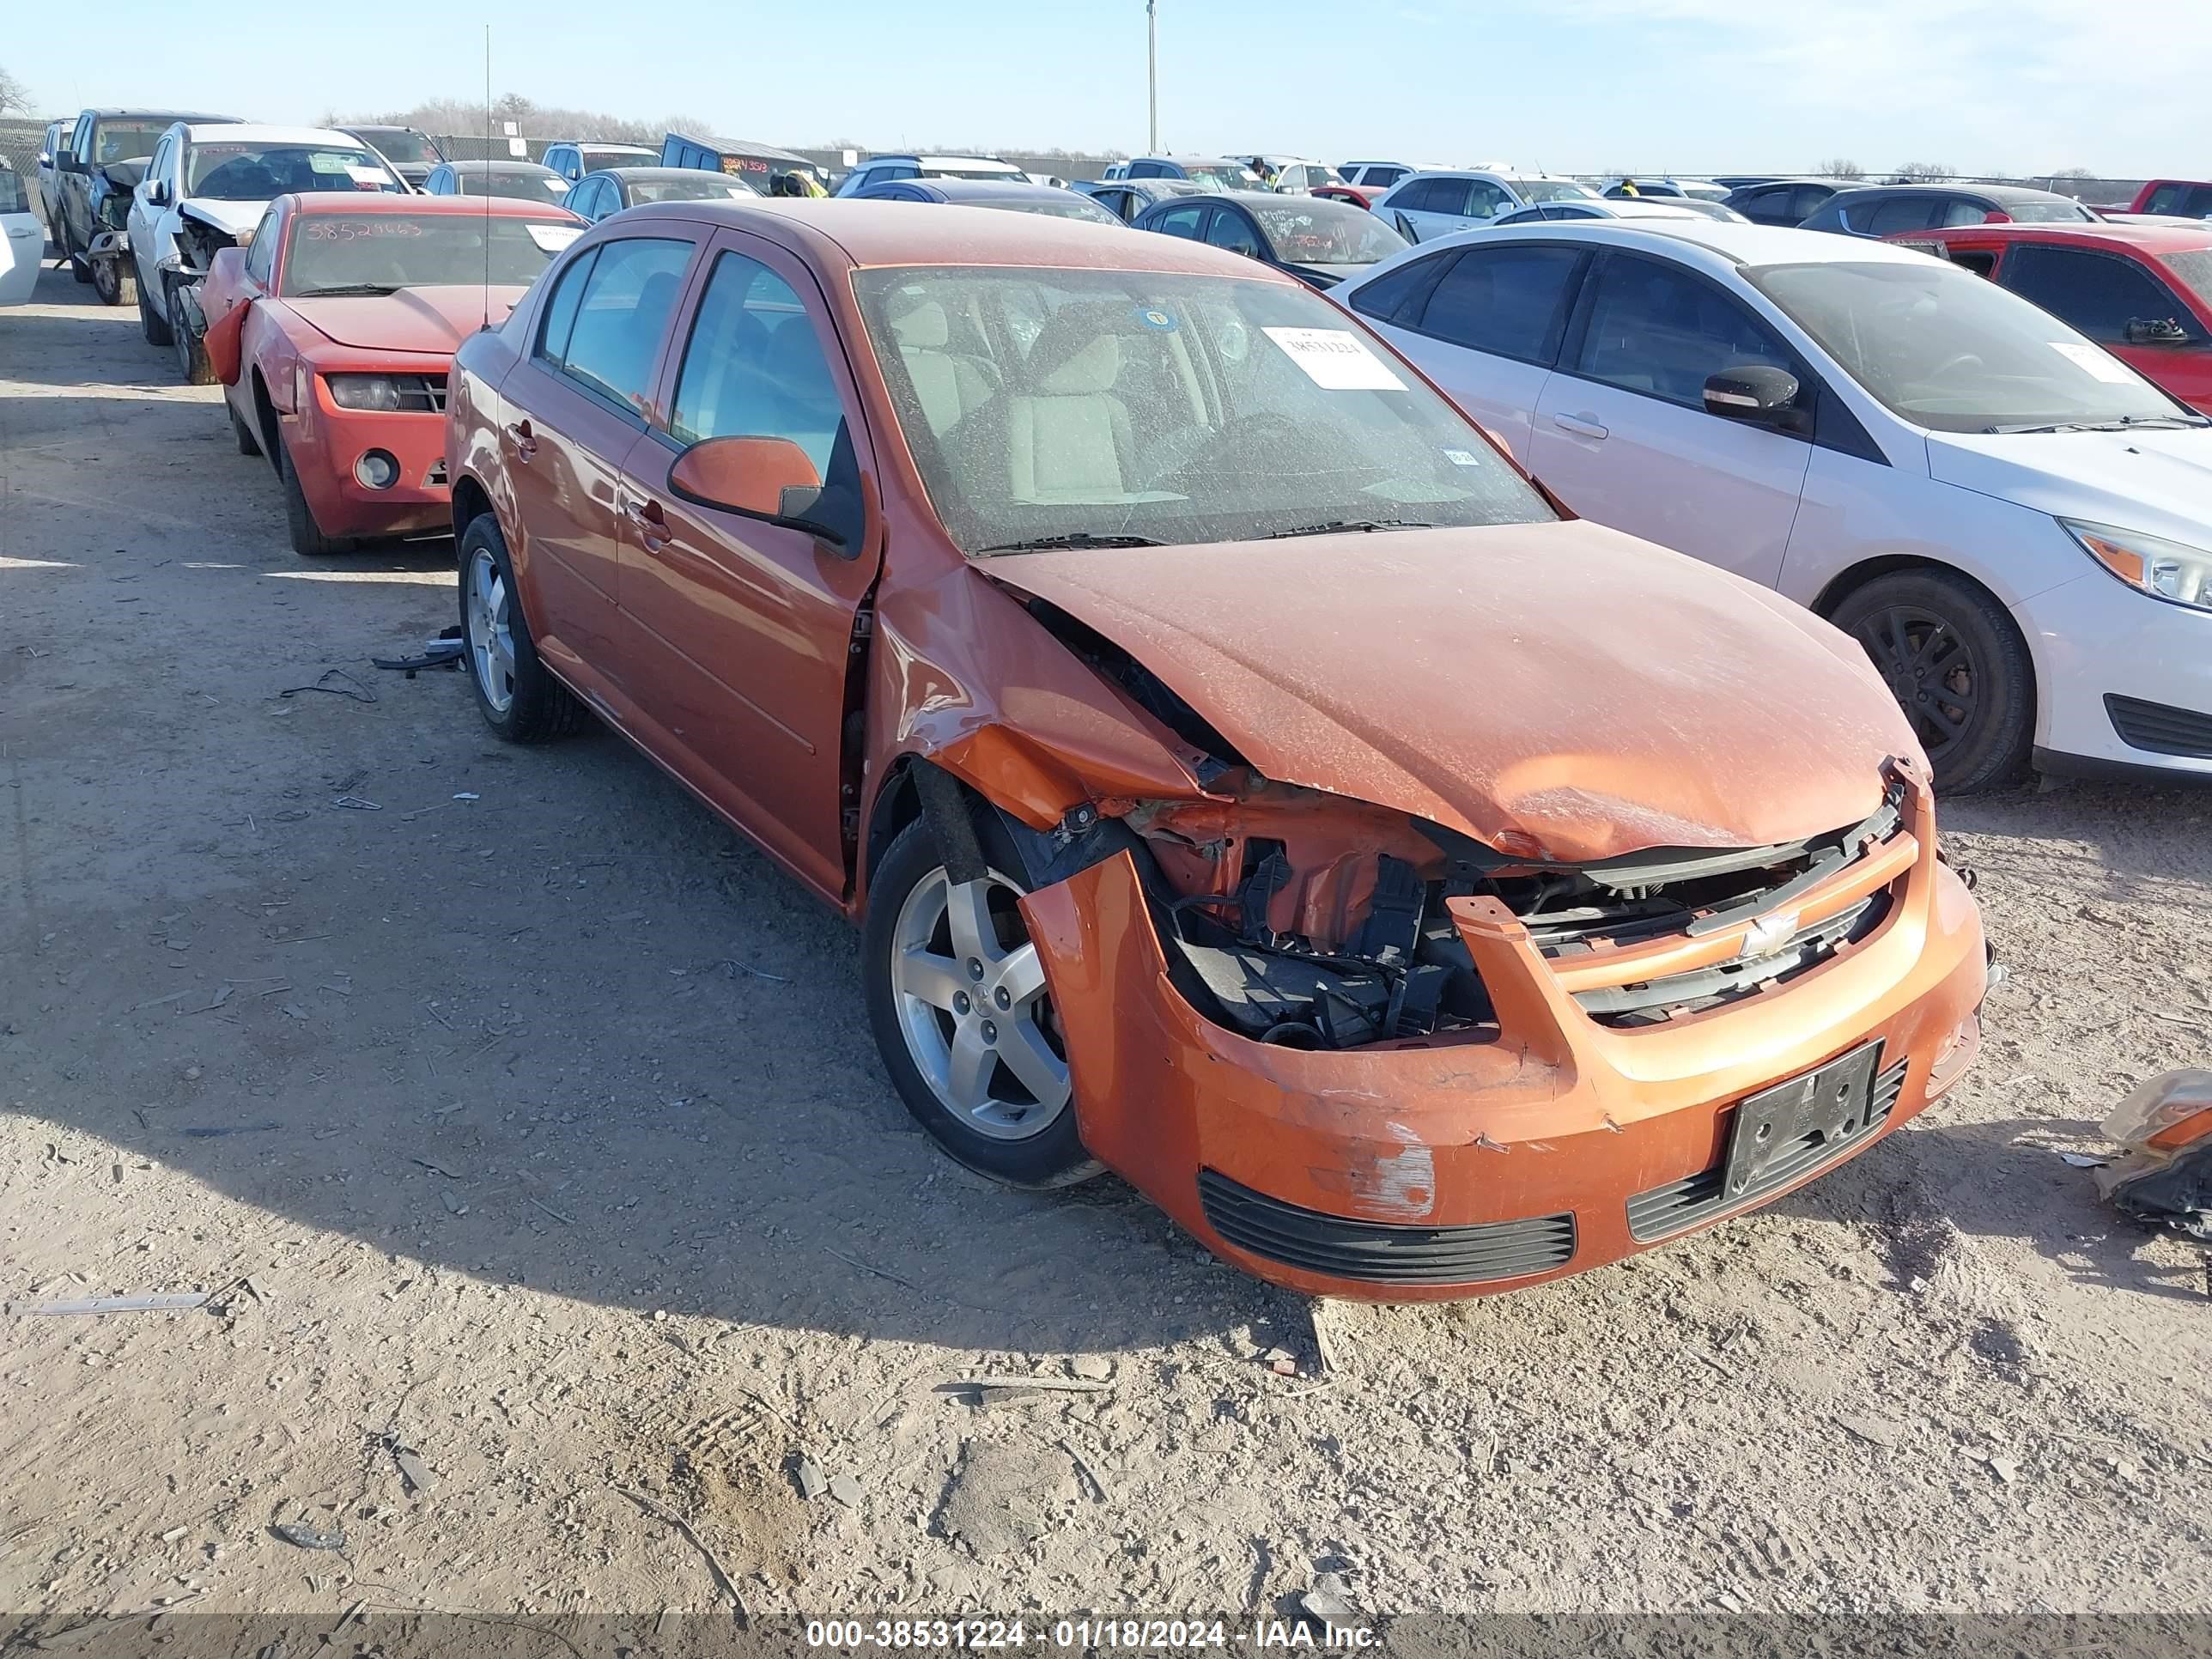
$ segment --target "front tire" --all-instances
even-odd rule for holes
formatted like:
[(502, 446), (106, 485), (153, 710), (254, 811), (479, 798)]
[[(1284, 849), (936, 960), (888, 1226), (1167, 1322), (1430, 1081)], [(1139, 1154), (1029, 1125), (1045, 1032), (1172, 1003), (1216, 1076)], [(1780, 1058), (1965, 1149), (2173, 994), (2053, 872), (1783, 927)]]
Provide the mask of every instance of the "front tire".
[(104, 304), (113, 307), (135, 304), (137, 298), (137, 284), (135, 273), (126, 270), (127, 256), (109, 255), (93, 264), (92, 281), (95, 293)]
[(1859, 641), (1891, 689), (1928, 753), (1937, 793), (1963, 795), (2011, 781), (2024, 767), (2033, 726), (2034, 678), (2025, 642), (2002, 608), (1979, 585), (1953, 571), (1925, 568), (1880, 576), (1851, 592), (1835, 609), (1830, 620)]
[(80, 284), (88, 284), (94, 280), (90, 264), (76, 251), (64, 220), (59, 232), (58, 238), (62, 258), (67, 264), (74, 280)]
[(518, 594), (509, 556), (494, 514), (481, 514), (465, 528), (459, 545), (460, 604), (464, 662), (485, 722), (502, 738), (522, 745), (573, 734), (583, 724), (584, 708), (538, 657)]
[(305, 495), (289, 451), (280, 437), (277, 457), (290, 543), (296, 554), (309, 557), (337, 556), (352, 551), (356, 544), (350, 538), (329, 537), (321, 531)]
[(952, 883), (927, 821), (909, 823), (888, 849), (873, 877), (862, 944), (864, 982), (870, 1020), (884, 1063), (907, 1109), (949, 1155), (975, 1171), (1018, 1188), (1056, 1188), (1097, 1173), (1099, 1167), (1081, 1144), (1066, 1054), (1039, 957), (1017, 906), (1026, 884), (1006, 872), (1021, 867), (1001, 834), (981, 836), (988, 872), (975, 882)]
[(185, 383), (194, 386), (215, 384), (216, 376), (204, 346), (204, 337), (192, 328), (182, 285), (173, 285), (167, 296), (168, 316), (164, 330), (165, 343), (170, 344), (175, 352), (179, 374)]
[(167, 348), (172, 343), (171, 329), (167, 317), (149, 303), (149, 296), (143, 283), (138, 288), (137, 301), (143, 335), (148, 344), (159, 348)]

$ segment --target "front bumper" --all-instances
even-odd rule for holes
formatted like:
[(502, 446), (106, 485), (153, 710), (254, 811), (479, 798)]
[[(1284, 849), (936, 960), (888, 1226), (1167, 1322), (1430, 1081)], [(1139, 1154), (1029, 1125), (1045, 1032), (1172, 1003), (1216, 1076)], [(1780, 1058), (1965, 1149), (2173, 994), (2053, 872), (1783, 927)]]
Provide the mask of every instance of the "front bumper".
[[(446, 480), (445, 417), (441, 412), (348, 410), (333, 404), (320, 375), (313, 387), (313, 427), (302, 423), (307, 441), (294, 446), (295, 463), (318, 525), (326, 535), (347, 538), (394, 537), (451, 529), (450, 489)], [(399, 480), (388, 489), (374, 490), (360, 482), (354, 469), (363, 453), (379, 448), (396, 459)]]
[[(1257, 1043), (1206, 1021), (1175, 990), (1134, 865), (1125, 852), (1023, 901), (1066, 1038), (1084, 1144), (1218, 1255), (1261, 1278), (1306, 1292), (1382, 1300), (1435, 1300), (1510, 1289), (1598, 1266), (1775, 1198), (1880, 1139), (1952, 1084), (1974, 1056), (1986, 969), (1983, 929), (1967, 889), (1937, 858), (1928, 788), (1915, 778), (1899, 835), (1880, 851), (1892, 906), (1875, 931), (1792, 981), (1729, 1005), (1654, 1026), (1609, 1027), (1586, 1015), (1572, 992), (1673, 969), (1683, 951), (1732, 949), (1741, 930), (1550, 962), (1495, 901), (1453, 900), (1450, 907), (1498, 1014), (1494, 1036), (1402, 1040), (1357, 1049), (1311, 1053)], [(1736, 1102), (1878, 1042), (1877, 1115), (1835, 1143), (1785, 1149), (1768, 1162), (1773, 1178), (1733, 1197), (1714, 1188)], [(1809, 919), (1824, 900), (1818, 890), (1801, 901)]]
[(2094, 568), (2014, 607), (2013, 613), (2029, 641), (2039, 666), (2038, 758), (2053, 770), (2124, 768), (2212, 777), (2212, 755), (2177, 754), (2130, 743), (2116, 724), (2109, 698), (2154, 706), (2181, 716), (2129, 724), (2137, 736), (2183, 731), (2196, 721), (2212, 729), (2212, 613), (2151, 598), (2100, 570)]

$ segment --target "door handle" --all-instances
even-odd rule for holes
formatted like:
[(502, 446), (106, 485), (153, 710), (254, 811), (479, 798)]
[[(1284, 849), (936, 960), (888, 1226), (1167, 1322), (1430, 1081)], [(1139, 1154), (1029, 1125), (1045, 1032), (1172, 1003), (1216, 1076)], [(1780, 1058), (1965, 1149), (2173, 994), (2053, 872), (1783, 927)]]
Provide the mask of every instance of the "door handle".
[(1602, 440), (1608, 436), (1608, 428), (1590, 417), (1555, 412), (1552, 418), (1554, 425), (1565, 431), (1591, 439)]
[(538, 447), (530, 422), (526, 419), (519, 422), (507, 424), (504, 428), (505, 434), (514, 446), (518, 459), (526, 464), (534, 455)]
[(639, 500), (626, 494), (622, 496), (622, 510), (624, 515), (638, 530), (641, 539), (647, 551), (657, 551), (672, 538), (673, 533), (665, 522), (661, 507), (656, 501)]

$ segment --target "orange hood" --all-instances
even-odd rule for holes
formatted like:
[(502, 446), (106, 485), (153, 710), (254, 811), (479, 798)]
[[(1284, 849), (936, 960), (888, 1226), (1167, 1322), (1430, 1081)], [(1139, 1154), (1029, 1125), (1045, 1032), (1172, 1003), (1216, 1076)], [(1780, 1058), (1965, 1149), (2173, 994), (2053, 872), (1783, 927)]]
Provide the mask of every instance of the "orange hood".
[(1653, 847), (1761, 846), (1829, 831), (1869, 816), (1881, 801), (1884, 759), (1921, 756), (1907, 724), (1856, 643), (1792, 603), (1725, 573), (1584, 520), (1533, 526), (1362, 533), (1253, 543), (1004, 555), (981, 565), (994, 580), (1059, 607), (1128, 650), (1269, 777), (1407, 811), (1463, 830), (1510, 854), (1577, 862)]
[(489, 322), (501, 324), (526, 289), (504, 284), (486, 289), (480, 284), (405, 288), (387, 295), (289, 298), (283, 301), (299, 317), (337, 344), (363, 349), (451, 356), (463, 340)]

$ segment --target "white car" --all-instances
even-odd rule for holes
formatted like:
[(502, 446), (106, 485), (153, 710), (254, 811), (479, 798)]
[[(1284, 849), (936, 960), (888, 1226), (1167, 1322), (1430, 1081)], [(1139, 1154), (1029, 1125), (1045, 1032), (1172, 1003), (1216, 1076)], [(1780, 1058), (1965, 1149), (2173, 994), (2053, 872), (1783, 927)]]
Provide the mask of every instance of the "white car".
[(872, 185), (908, 179), (957, 179), (1019, 183), (1030, 182), (1030, 175), (1012, 163), (995, 157), (911, 154), (877, 155), (851, 170), (832, 192), (840, 197), (854, 196)]
[(183, 292), (204, 276), (216, 252), (250, 237), (272, 198), (288, 193), (323, 191), (409, 191), (409, 186), (382, 155), (348, 133), (311, 128), (179, 121), (161, 133), (133, 198), (126, 224), (142, 327), (149, 343), (166, 347), (184, 340), (179, 356), (196, 339), (196, 330), (177, 331)]
[[(1462, 235), (1411, 249), (1335, 291), (1578, 514), (1711, 562), (1807, 605), (1860, 641), (1913, 721), (1943, 788), (1963, 791), (2002, 780), (2029, 759), (2051, 772), (2145, 769), (2212, 775), (2212, 425), (2063, 322), (1966, 269), (1902, 246), (1741, 222), (1640, 219), (1551, 223)], [(1787, 698), (1789, 686), (1746, 684), (1745, 698)]]
[(1473, 169), (1444, 169), (1417, 173), (1401, 179), (1373, 204), (1373, 210), (1412, 240), (1424, 241), (1490, 222), (1518, 210), (1549, 202), (1596, 201), (1597, 194), (1575, 180)]
[(22, 179), (4, 160), (0, 160), (0, 307), (21, 305), (28, 300), (37, 280), (44, 248), (44, 232), (39, 218), (33, 214)]

